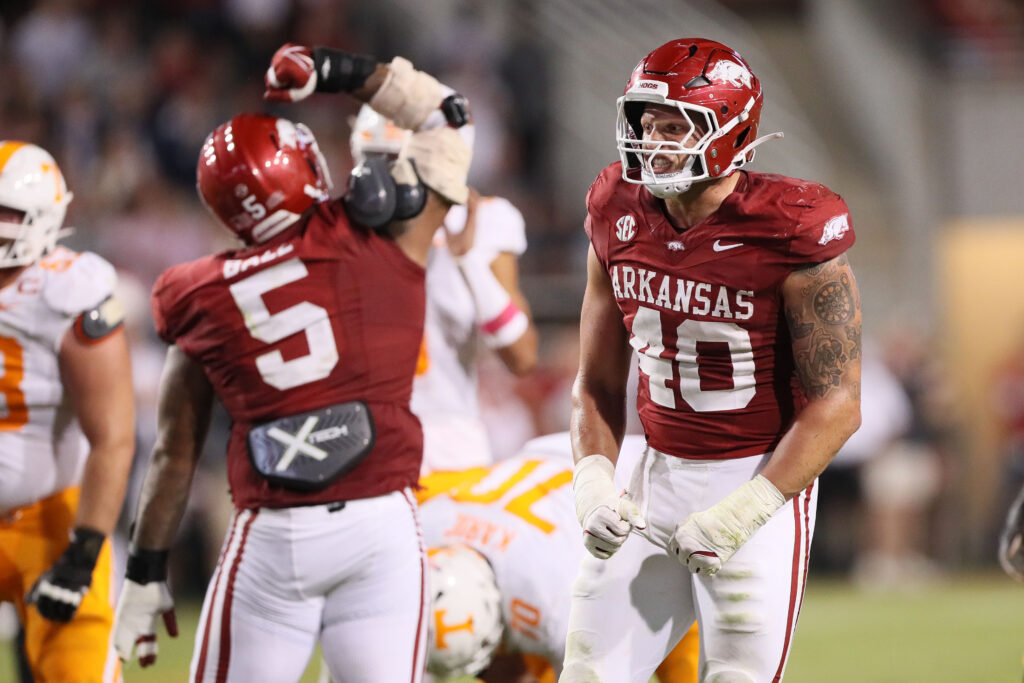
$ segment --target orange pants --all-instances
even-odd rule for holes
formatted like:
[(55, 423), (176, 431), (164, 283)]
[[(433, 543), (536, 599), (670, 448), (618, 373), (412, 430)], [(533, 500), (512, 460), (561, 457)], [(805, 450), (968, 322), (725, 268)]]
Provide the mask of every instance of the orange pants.
[[(698, 677), (699, 638), (697, 624), (696, 622), (658, 668), (656, 672), (660, 683), (697, 683)], [(543, 657), (532, 655), (524, 655), (523, 657), (527, 670), (541, 683), (555, 683), (554, 670)]]
[(24, 630), (26, 654), (36, 683), (106, 683), (120, 679), (120, 665), (110, 645), (113, 611), (111, 597), (112, 561), (109, 541), (105, 543), (98, 560), (90, 589), (70, 622), (63, 624), (44, 619), (34, 607), (25, 605), (25, 597), (39, 576), (50, 567), (67, 546), (79, 499), (79, 487), (72, 487), (33, 504), (19, 509), (0, 522), (0, 600), (15, 603)]

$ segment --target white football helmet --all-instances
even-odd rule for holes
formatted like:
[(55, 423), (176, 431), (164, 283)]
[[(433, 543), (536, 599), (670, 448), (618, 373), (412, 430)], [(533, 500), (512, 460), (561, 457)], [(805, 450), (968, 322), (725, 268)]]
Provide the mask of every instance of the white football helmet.
[(491, 566), (481, 554), (466, 545), (452, 545), (429, 550), (428, 554), (432, 608), (430, 622), (427, 670), (438, 677), (472, 676), (486, 668), (501, 640), (504, 627), (501, 612), (501, 597)]
[[(40, 147), (28, 143), (4, 140), (0, 142), (0, 268), (30, 265), (54, 248), (60, 236), (67, 207), (73, 196), (67, 189), (63, 175), (52, 156)], [(21, 214), (19, 219), (8, 215), (12, 211)]]
[(363, 104), (353, 124), (350, 139), (351, 154), (356, 165), (361, 164), (368, 154), (384, 154), (396, 158), (411, 135), (411, 131), (399, 127), (378, 113), (369, 104)]

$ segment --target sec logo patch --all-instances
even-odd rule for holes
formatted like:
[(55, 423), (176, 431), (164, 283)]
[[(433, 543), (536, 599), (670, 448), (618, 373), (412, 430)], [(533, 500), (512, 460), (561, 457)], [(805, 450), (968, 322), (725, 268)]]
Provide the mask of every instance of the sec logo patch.
[(616, 223), (616, 235), (621, 242), (628, 242), (636, 235), (636, 218), (632, 215), (623, 215)]

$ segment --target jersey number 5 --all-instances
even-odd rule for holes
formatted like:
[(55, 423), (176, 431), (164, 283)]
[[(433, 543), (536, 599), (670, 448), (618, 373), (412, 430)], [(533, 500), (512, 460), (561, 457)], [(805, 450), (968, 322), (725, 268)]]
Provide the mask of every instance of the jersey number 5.
[(339, 356), (331, 324), (326, 309), (305, 301), (273, 314), (269, 312), (262, 298), (263, 294), (308, 276), (308, 270), (301, 260), (293, 258), (256, 273), (230, 286), (231, 293), (244, 318), (247, 329), (254, 338), (270, 345), (300, 332), (305, 332), (309, 350), (307, 355), (285, 361), (280, 350), (269, 351), (256, 358), (256, 366), (263, 380), (281, 391), (326, 378), (337, 364)]
[[(676, 391), (672, 384), (674, 374), (678, 373), (678, 391), (680, 396), (693, 411), (702, 412), (737, 410), (746, 407), (756, 393), (754, 356), (749, 333), (735, 323), (686, 319), (676, 329), (677, 349), (669, 349), (671, 356), (666, 358), (664, 353), (666, 349), (660, 311), (640, 305), (633, 319), (630, 343), (638, 354), (640, 373), (648, 378), (650, 398), (660, 406), (676, 409)], [(701, 341), (727, 345), (732, 371), (731, 375), (732, 387), (712, 390), (701, 389), (698, 345)]]

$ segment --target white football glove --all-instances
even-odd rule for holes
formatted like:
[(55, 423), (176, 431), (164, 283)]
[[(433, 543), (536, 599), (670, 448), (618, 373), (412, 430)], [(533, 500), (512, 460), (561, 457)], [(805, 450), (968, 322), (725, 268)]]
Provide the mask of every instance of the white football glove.
[(581, 459), (574, 467), (573, 484), (576, 512), (583, 531), (584, 546), (591, 554), (600, 559), (608, 559), (620, 548), (633, 528), (646, 529), (646, 522), (641, 515), (638, 507), (629, 499), (618, 494), (613, 481), (614, 465), (606, 456), (595, 454)]
[(785, 498), (771, 482), (760, 474), (721, 501), (706, 510), (692, 514), (677, 526), (667, 549), (693, 573), (711, 575), (717, 573), (725, 562), (785, 503)]
[(156, 634), (158, 616), (162, 617), (166, 630), (171, 637), (177, 637), (178, 633), (173, 599), (166, 582), (157, 581), (141, 584), (125, 578), (116, 609), (113, 632), (113, 643), (118, 656), (125, 661), (131, 660), (133, 647), (141, 666), (146, 667), (155, 662), (158, 650)]

